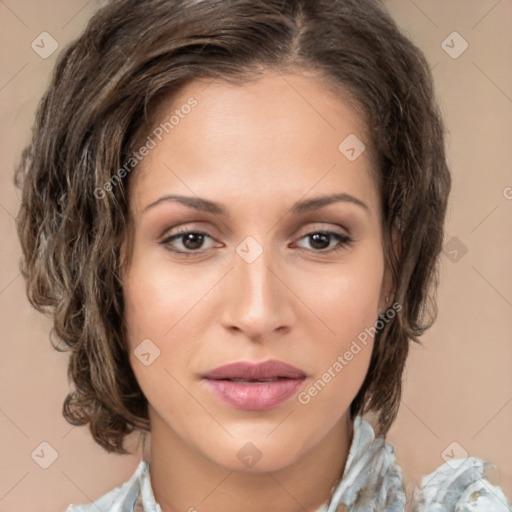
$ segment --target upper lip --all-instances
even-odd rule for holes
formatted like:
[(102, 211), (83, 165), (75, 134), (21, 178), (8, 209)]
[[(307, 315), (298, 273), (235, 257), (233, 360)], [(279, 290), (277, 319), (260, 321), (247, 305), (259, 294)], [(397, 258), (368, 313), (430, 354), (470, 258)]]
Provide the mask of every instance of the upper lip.
[(289, 378), (305, 378), (306, 374), (301, 370), (289, 364), (276, 360), (270, 360), (260, 363), (253, 363), (242, 361), (232, 363), (221, 366), (204, 374), (202, 378), (220, 380), (232, 379), (255, 380), (271, 379), (276, 377)]

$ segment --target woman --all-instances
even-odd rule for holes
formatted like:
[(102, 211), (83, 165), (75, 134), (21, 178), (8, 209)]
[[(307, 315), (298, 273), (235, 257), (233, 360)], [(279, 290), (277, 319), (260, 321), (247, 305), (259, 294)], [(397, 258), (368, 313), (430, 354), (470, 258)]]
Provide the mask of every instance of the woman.
[[(150, 441), (149, 454), (128, 482), (89, 505), (70, 506), (68, 510), (161, 511), (402, 511), (406, 506), (400, 470), (385, 436), (397, 414), (407, 350), (435, 320), (430, 295), (437, 283), (437, 267), (450, 184), (443, 143), (443, 127), (433, 95), (431, 76), (423, 56), (400, 32), (384, 10), (373, 1), (119, 0), (103, 7), (90, 22), (84, 34), (63, 52), (39, 111), (31, 147), (26, 150), (18, 175), (23, 194), (18, 226), (29, 298), (37, 309), (53, 312), (55, 341), (70, 348), (69, 374), (75, 387), (64, 402), (64, 417), (74, 425), (88, 424), (94, 440), (110, 452), (125, 453), (124, 438), (134, 431)], [(483, 477), (484, 460), (456, 459), (427, 477), (413, 504), (417, 510), (509, 510), (504, 494)]]

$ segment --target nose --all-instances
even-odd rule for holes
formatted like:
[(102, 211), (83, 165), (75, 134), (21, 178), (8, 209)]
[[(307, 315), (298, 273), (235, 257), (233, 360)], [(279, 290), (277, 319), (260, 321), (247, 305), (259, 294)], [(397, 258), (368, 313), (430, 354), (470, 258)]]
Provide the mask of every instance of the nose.
[(271, 253), (271, 249), (264, 249), (254, 261), (246, 260), (237, 253), (234, 253), (233, 268), (225, 282), (226, 290), (226, 299), (222, 309), (222, 323), (225, 328), (236, 333), (243, 333), (246, 337), (255, 342), (272, 339), (289, 331), (294, 321), (293, 294), (287, 282), (286, 273)]

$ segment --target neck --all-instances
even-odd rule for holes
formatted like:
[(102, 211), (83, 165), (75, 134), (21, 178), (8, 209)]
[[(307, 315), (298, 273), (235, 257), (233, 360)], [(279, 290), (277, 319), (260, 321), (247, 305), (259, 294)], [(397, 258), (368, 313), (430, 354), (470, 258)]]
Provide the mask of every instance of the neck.
[(273, 471), (239, 471), (219, 465), (185, 442), (152, 410), (151, 417), (150, 477), (156, 501), (164, 512), (217, 512), (221, 510), (225, 512), (260, 512), (267, 509), (276, 512), (316, 512), (321, 505), (329, 501), (333, 487), (338, 483), (343, 473), (353, 435), (352, 425), (347, 411), (321, 441), (312, 448), (299, 456), (291, 464)]

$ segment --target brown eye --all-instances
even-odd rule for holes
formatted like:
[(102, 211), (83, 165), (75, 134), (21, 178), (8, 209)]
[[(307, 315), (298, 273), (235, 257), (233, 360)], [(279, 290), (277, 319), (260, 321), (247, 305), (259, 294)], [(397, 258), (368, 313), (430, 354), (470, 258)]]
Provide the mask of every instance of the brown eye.
[[(339, 250), (350, 244), (353, 240), (347, 235), (331, 231), (318, 231), (316, 232), (312, 232), (302, 237), (301, 239), (308, 239), (311, 247), (314, 252), (329, 252)], [(333, 238), (338, 242), (333, 248), (329, 248)]]
[[(173, 234), (160, 242), (163, 245), (168, 249), (174, 252), (186, 254), (188, 252), (196, 252), (203, 247), (206, 238), (211, 238), (207, 233), (196, 231), (184, 231)], [(176, 242), (179, 242), (184, 249), (174, 248), (176, 246)]]

